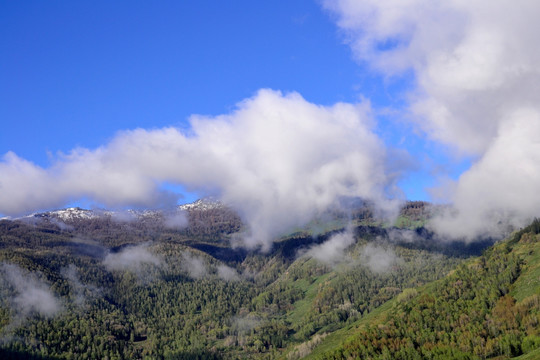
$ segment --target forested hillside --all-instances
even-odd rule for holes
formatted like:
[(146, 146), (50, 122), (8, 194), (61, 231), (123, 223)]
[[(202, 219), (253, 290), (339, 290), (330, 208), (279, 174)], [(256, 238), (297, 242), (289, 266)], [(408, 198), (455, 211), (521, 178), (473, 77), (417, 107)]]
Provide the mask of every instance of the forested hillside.
[(462, 263), (448, 276), (424, 287), (406, 289), (393, 300), (392, 306), (374, 318), (359, 322), (345, 341), (337, 344), (333, 350), (320, 352), (313, 358), (328, 359), (371, 358), (376, 359), (464, 359), (509, 358), (523, 355), (523, 359), (540, 358), (540, 221), (535, 220), (531, 225), (515, 234), (509, 239), (490, 248), (482, 256)]
[(490, 240), (472, 244), (442, 242), (421, 227), (431, 211), (426, 203), (408, 203), (394, 226), (377, 220), (366, 206), (345, 213), (335, 212), (277, 240), (269, 253), (230, 247), (230, 241), (242, 227), (240, 220), (230, 209), (219, 207), (189, 210), (183, 226), (169, 226), (165, 213), (121, 221), (109, 215), (95, 218), (72, 218), (60, 221), (50, 214), (23, 220), (0, 220), (0, 351), (3, 358), (116, 359), (151, 358), (171, 359), (216, 358), (300, 358), (308, 355), (325, 358), (421, 356), (476, 356), (519, 355), (538, 348), (538, 258), (537, 223), (514, 236), (513, 240), (497, 245), (477, 259)]

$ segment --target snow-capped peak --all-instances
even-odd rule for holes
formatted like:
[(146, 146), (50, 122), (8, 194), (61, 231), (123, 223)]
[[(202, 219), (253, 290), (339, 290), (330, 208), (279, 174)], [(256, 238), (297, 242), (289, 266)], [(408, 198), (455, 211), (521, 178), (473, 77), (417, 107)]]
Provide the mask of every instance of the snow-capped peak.
[(223, 208), (224, 204), (220, 201), (213, 198), (203, 198), (191, 203), (178, 206), (178, 209), (185, 211), (201, 210), (202, 211), (214, 209)]
[[(13, 218), (9, 217), (1, 218), (0, 220), (29, 220), (37, 218), (43, 218), (56, 219), (65, 222), (71, 222), (81, 220), (85, 220), (109, 217), (116, 220), (129, 222), (135, 220), (139, 220), (160, 217), (164, 215), (164, 211), (160, 210), (127, 210), (121, 211), (99, 210), (93, 210), (83, 209), (79, 207), (71, 207), (67, 208), (39, 213), (35, 213), (19, 218)], [(223, 203), (216, 199), (207, 197), (188, 204), (180, 205), (175, 209), (178, 211), (203, 211), (215, 209), (220, 209), (226, 207)]]
[(92, 210), (88, 210), (77, 207), (73, 207), (64, 209), (44, 213), (49, 216), (55, 217), (63, 221), (75, 220), (84, 219), (90, 219), (99, 217), (99, 214), (97, 214)]

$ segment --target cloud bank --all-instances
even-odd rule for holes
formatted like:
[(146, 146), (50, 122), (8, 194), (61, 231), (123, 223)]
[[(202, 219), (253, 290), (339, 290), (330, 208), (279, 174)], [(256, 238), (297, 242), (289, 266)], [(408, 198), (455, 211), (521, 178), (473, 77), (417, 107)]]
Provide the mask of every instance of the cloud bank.
[(415, 87), (409, 94), (409, 116), (430, 139), (446, 146), (459, 155), (466, 155), (478, 160), (455, 182), (449, 182), (436, 192), (448, 194), (448, 200), (455, 204), (454, 210), (440, 217), (433, 225), (439, 232), (449, 236), (470, 238), (482, 234), (496, 234), (508, 223), (522, 225), (540, 212), (540, 198), (534, 195), (540, 190), (539, 144), (540, 110), (540, 49), (536, 36), (540, 30), (540, 2), (531, 0), (486, 2), (478, 0), (467, 1), (457, 0), (444, 1), (418, 0), (361, 1), (340, 0), (324, 2), (325, 7), (332, 12), (358, 60), (387, 76), (401, 75), (412, 70), (415, 76)]
[(272, 238), (296, 226), (302, 225), (343, 197), (360, 197), (374, 201), (383, 208), (388, 207), (387, 194), (395, 195), (394, 176), (386, 174), (386, 149), (374, 132), (369, 103), (349, 104), (339, 103), (332, 106), (319, 106), (308, 102), (296, 93), (285, 94), (269, 90), (260, 90), (255, 96), (239, 103), (233, 113), (214, 117), (192, 116), (188, 133), (175, 128), (152, 130), (136, 130), (119, 133), (109, 144), (94, 150), (78, 149), (60, 156), (50, 168), (42, 168), (12, 153), (6, 154), (0, 163), (0, 213), (18, 214), (41, 208), (58, 207), (73, 199), (90, 198), (108, 207), (123, 206), (171, 206), (176, 204), (177, 196), (160, 189), (162, 183), (181, 184), (188, 189), (213, 194), (240, 213), (248, 228), (243, 237), (243, 244), (252, 248), (270, 249)]

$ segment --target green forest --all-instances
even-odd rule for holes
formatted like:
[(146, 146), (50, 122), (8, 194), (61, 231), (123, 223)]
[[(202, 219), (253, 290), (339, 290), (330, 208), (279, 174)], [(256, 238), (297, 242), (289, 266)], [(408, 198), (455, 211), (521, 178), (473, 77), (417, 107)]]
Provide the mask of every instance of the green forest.
[[(189, 226), (175, 229), (163, 226), (159, 219), (125, 222), (106, 217), (60, 222), (46, 215), (29, 221), (0, 220), (0, 358), (11, 359), (297, 359), (303, 358), (328, 359), (475, 359), (538, 358), (540, 346), (540, 222), (536, 220), (529, 226), (496, 243), (487, 238), (475, 243), (443, 242), (424, 228), (428, 203), (408, 203), (395, 223), (389, 224), (375, 219), (369, 209), (361, 208), (346, 216), (337, 212), (277, 239), (270, 253), (231, 247), (230, 241), (243, 227), (238, 215), (226, 208), (189, 212)], [(322, 246), (341, 239), (344, 243), (341, 253), (331, 254)]]

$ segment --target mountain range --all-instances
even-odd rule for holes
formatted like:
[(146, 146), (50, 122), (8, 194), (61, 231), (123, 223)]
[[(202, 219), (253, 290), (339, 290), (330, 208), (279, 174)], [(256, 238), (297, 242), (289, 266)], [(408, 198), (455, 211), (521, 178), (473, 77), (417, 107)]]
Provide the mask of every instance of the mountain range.
[(538, 358), (540, 345), (540, 244), (540, 222), (536, 221), (501, 241), (485, 238), (473, 242), (445, 241), (425, 227), (436, 207), (424, 202), (407, 202), (393, 224), (378, 218), (368, 204), (355, 204), (345, 211), (336, 209), (276, 239), (268, 252), (243, 248), (238, 240), (246, 228), (236, 211), (211, 198), (167, 210), (104, 211), (73, 208), (34, 214), (20, 218), (0, 220), (0, 352), (3, 358), (68, 359), (133, 359), (142, 358), (181, 359), (274, 359), (316, 358), (431, 359)]

